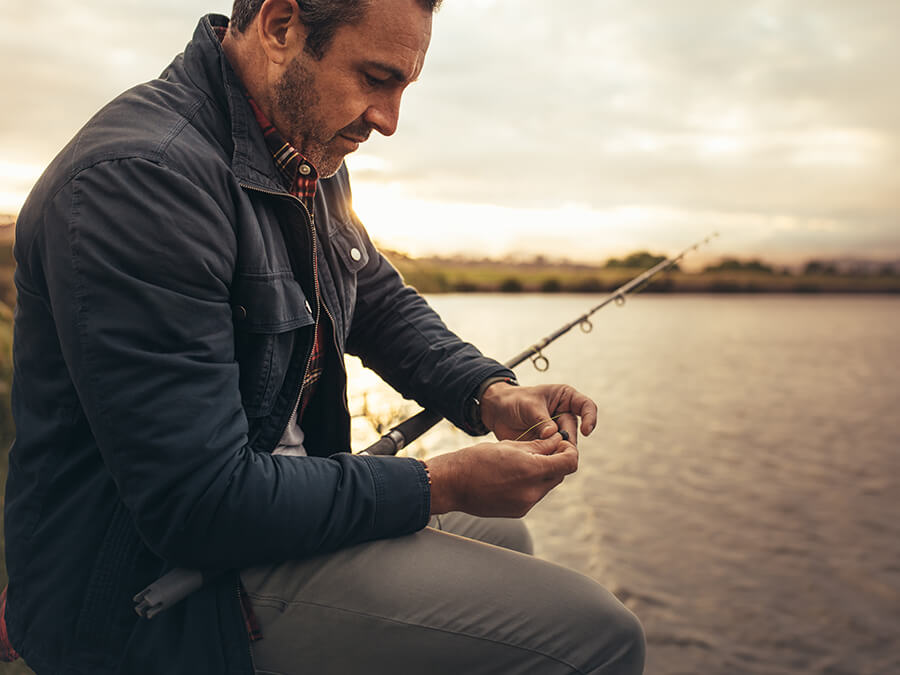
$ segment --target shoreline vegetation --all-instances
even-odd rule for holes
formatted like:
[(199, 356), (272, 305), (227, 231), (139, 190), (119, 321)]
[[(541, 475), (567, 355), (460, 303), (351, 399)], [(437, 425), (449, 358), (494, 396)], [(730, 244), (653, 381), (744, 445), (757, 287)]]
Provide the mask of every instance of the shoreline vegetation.
[[(647, 251), (638, 251), (621, 258), (612, 258), (595, 265), (538, 256), (525, 260), (508, 257), (501, 259), (433, 256), (416, 258), (397, 251), (381, 248), (382, 252), (401, 273), (406, 282), (422, 293), (609, 293), (667, 257)], [(880, 261), (862, 259), (810, 260), (798, 266), (779, 266), (760, 259), (725, 256), (697, 271), (685, 271), (677, 265), (660, 274), (643, 288), (641, 292), (662, 293), (900, 293), (900, 259)], [(0, 300), (10, 307), (15, 305), (13, 245), (15, 217), (0, 215)]]
[[(461, 257), (437, 257), (413, 258), (399, 252), (381, 249), (408, 283), (424, 293), (609, 293), (663, 260), (665, 256), (643, 251), (633, 253), (623, 258), (611, 258), (599, 265), (549, 260), (539, 256), (531, 260), (493, 259), (474, 260)], [(863, 260), (811, 260), (797, 268), (775, 266), (758, 259), (724, 257), (696, 272), (684, 272), (677, 265), (654, 278), (641, 292), (668, 293), (900, 293), (900, 261), (882, 262)]]

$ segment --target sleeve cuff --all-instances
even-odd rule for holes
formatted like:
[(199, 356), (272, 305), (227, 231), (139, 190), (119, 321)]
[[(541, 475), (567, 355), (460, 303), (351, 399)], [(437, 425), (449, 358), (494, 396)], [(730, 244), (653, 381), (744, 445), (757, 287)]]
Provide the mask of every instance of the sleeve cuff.
[(359, 456), (367, 465), (371, 472), (375, 486), (376, 498), (374, 523), (375, 537), (382, 538), (406, 535), (418, 531), (427, 525), (430, 517), (430, 489), (428, 475), (422, 463), (415, 458), (399, 457)]

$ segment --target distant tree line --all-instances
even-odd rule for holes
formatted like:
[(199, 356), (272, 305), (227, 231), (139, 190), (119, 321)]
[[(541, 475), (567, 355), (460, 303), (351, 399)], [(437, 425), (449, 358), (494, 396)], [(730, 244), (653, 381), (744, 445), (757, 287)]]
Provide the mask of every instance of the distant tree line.
[[(841, 265), (834, 261), (810, 260), (800, 268), (800, 274), (808, 276), (836, 276), (842, 274), (854, 276), (888, 276), (900, 273), (900, 265), (892, 263), (875, 263), (863, 261)], [(703, 271), (707, 273), (732, 272), (749, 272), (761, 274), (795, 274), (789, 267), (777, 268), (758, 259), (742, 260), (731, 257), (727, 257), (715, 264), (706, 266)]]
[(724, 272), (743, 271), (760, 273), (765, 274), (774, 274), (775, 272), (772, 266), (764, 263), (757, 259), (742, 261), (738, 259), (729, 257), (724, 259), (717, 264), (706, 266), (703, 271), (706, 272)]
[[(605, 262), (605, 267), (610, 269), (621, 268), (637, 268), (648, 269), (667, 259), (667, 256), (663, 255), (654, 254), (647, 251), (639, 251), (630, 254), (622, 259), (614, 258), (610, 258)], [(669, 269), (676, 271), (680, 269), (677, 263)]]

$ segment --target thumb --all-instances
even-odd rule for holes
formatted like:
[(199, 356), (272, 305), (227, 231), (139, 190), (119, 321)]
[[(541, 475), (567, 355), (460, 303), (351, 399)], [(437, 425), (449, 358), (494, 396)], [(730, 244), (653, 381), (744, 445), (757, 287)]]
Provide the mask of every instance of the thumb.
[(560, 443), (563, 439), (559, 433), (554, 433), (554, 434), (546, 438), (531, 441), (527, 444), (530, 446), (529, 451), (538, 454), (547, 455), (554, 454), (557, 450)]
[(539, 430), (539, 437), (543, 439), (548, 439), (554, 435), (558, 430), (558, 424), (552, 419), (550, 419), (542, 425)]

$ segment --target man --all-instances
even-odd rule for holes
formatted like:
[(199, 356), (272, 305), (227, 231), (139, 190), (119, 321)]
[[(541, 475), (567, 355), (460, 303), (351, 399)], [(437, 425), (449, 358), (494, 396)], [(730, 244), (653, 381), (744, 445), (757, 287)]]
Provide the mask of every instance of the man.
[[(435, 1), (236, 0), (231, 26), (223, 16), (202, 18), (190, 44), (159, 79), (125, 93), (96, 115), (45, 172), (19, 216), (14, 404), (18, 434), (10, 459), (6, 515), (10, 580), (5, 615), (10, 643), (38, 673), (519, 673), (638, 673), (643, 669), (643, 636), (636, 618), (593, 581), (523, 554), (440, 531), (446, 529), (527, 552), (530, 544), (518, 521), (480, 517), (519, 517), (577, 467), (576, 435), (594, 430), (596, 406), (567, 386), (516, 387), (510, 372), (454, 336), (374, 248), (352, 211), (344, 158), (373, 132), (394, 133), (403, 91), (419, 75), (429, 40)], [(501, 442), (483, 443), (422, 461), (350, 455), (343, 352), (358, 354), (394, 387), (473, 433), (492, 430)], [(135, 617), (130, 598), (145, 585), (175, 566), (208, 571), (209, 583), (151, 621)], [(537, 423), (540, 439), (514, 441)]]

